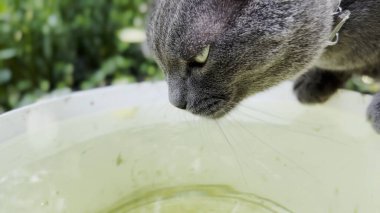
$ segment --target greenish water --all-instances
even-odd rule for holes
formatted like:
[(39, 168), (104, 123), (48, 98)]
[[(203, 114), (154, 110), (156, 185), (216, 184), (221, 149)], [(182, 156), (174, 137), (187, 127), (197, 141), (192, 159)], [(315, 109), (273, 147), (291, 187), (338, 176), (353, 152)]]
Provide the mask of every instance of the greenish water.
[(184, 213), (276, 213), (288, 213), (290, 211), (273, 201), (251, 194), (246, 194), (240, 193), (227, 186), (198, 186), (191, 186), (170, 188), (147, 192), (140, 192), (131, 197), (127, 197), (119, 202), (114, 206), (98, 213)]

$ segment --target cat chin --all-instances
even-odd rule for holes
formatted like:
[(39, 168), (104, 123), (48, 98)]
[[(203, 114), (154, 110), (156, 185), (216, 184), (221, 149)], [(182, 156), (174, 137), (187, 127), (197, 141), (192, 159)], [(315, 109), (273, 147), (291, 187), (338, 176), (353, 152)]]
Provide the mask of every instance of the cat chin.
[(216, 120), (223, 118), (224, 116), (228, 114), (228, 112), (219, 111), (215, 113), (191, 113), (193, 114), (207, 119)]
[(215, 109), (215, 108), (211, 110), (212, 109), (206, 109), (201, 111), (197, 110), (188, 109), (188, 111), (195, 115), (205, 118), (215, 120), (223, 118), (225, 116), (230, 113), (230, 112), (234, 107), (236, 105), (232, 104), (226, 104), (224, 105), (219, 107)]
[(217, 120), (223, 118), (226, 114), (227, 116), (228, 112), (220, 111), (217, 112), (212, 114), (203, 115), (199, 115), (201, 116), (208, 119)]

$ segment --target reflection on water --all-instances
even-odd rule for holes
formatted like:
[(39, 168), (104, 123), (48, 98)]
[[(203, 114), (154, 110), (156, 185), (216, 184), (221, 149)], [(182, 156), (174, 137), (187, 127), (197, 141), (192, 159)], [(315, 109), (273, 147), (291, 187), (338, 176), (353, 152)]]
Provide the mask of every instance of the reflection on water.
[(291, 212), (284, 207), (268, 199), (259, 197), (253, 194), (245, 194), (237, 192), (227, 186), (202, 186), (191, 186), (168, 188), (154, 191), (144, 192), (141, 191), (133, 193), (133, 196), (125, 198), (109, 209), (101, 211), (101, 213), (143, 213), (147, 212), (158, 213), (217, 213), (287, 213)]

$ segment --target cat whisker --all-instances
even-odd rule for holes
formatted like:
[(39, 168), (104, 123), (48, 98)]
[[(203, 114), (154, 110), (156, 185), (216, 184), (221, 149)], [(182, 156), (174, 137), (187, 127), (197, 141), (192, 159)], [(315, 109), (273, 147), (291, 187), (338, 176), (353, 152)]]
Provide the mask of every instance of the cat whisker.
[(233, 118), (230, 116), (228, 117), (235, 123), (243, 130), (246, 132), (252, 137), (256, 139), (256, 141), (267, 147), (290, 163), (297, 167), (298, 168), (306, 174), (314, 178), (316, 178), (312, 173), (300, 165), (275, 147), (268, 143), (263, 140), (263, 139), (253, 132), (253, 130), (248, 129), (245, 125), (241, 124), (241, 122)]
[(269, 122), (268, 120), (261, 119), (248, 112), (246, 112), (243, 110), (239, 110), (239, 113), (242, 113), (255, 120), (258, 121), (268, 124), (270, 124), (272, 128), (274, 128), (278, 129), (282, 131), (286, 131), (292, 133), (299, 134), (312, 137), (317, 138), (323, 139), (323, 141), (327, 141), (335, 144), (346, 145), (347, 145), (347, 142), (338, 141), (338, 140), (330, 138), (330, 137), (319, 134), (316, 134), (312, 132), (313, 127), (310, 127), (311, 130), (309, 131), (303, 130), (306, 128), (303, 126), (297, 126), (300, 128), (298, 129), (291, 128), (289, 125), (280, 125), (273, 122)]
[[(245, 108), (245, 109), (254, 111), (256, 114), (257, 112), (274, 118), (285, 121), (287, 121), (289, 120), (285, 118), (274, 114), (270, 112), (263, 111), (262, 109), (256, 108), (252, 106), (247, 106), (243, 104), (240, 104), (239, 107)], [(297, 123), (299, 123), (303, 125), (319, 125), (315, 123), (301, 121), (297, 120)]]
[(234, 154), (235, 158), (240, 170), (240, 172), (244, 181), (247, 186), (248, 184), (248, 182), (246, 177), (244, 171), (242, 164), (235, 148), (231, 142), (225, 131), (223, 129), (219, 121), (217, 120), (215, 120), (215, 123), (218, 128), (225, 139), (225, 141), (231, 150), (232, 153)]

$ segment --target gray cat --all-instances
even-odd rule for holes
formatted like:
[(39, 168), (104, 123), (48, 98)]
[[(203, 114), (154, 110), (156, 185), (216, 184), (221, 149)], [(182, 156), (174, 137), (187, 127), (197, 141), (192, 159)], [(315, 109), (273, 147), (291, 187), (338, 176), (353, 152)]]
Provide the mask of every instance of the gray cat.
[[(300, 75), (293, 88), (299, 100), (303, 103), (311, 104), (324, 102), (332, 95), (355, 73), (364, 74), (380, 78), (380, 0), (314, 0), (154, 0), (147, 31), (149, 49), (164, 72), (169, 86), (170, 102), (177, 107), (205, 117), (216, 118), (222, 117), (247, 96), (257, 93), (295, 76)], [(368, 118), (380, 134), (380, 92), (368, 108)], [(340, 30), (337, 26), (344, 23), (336, 17), (344, 13), (338, 11), (339, 4), (344, 11), (351, 11), (351, 17)], [(334, 40), (338, 41), (336, 45), (330, 46)], [(339, 31), (339, 36), (335, 34), (334, 30)]]

